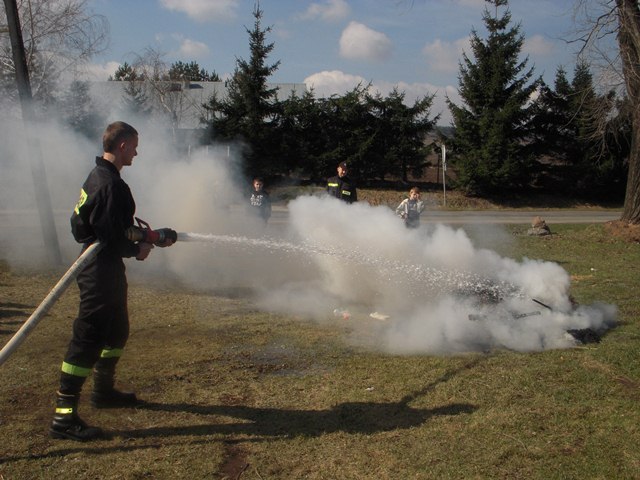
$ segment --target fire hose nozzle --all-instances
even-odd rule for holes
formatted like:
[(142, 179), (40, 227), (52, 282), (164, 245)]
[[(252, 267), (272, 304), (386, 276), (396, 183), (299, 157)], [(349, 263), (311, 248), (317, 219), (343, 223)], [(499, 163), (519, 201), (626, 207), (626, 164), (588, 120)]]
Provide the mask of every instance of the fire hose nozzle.
[(165, 241), (170, 240), (174, 243), (177, 241), (177, 232), (170, 228), (151, 229), (148, 223), (136, 217), (138, 224), (130, 227), (125, 233), (128, 239), (134, 242), (142, 242), (151, 243), (157, 246), (165, 246)]
[(174, 244), (177, 240), (177, 232), (170, 228), (164, 227), (166, 228), (162, 228), (154, 230), (144, 230), (146, 234), (145, 241), (153, 244), (157, 246), (163, 246), (167, 240), (171, 240)]

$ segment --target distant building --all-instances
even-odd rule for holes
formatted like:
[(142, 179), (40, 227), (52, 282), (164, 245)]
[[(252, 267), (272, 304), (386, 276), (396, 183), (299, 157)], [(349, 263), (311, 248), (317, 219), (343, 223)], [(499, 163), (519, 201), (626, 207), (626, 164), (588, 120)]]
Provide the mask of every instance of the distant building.
[[(164, 120), (176, 130), (191, 130), (203, 128), (200, 119), (206, 114), (202, 104), (206, 104), (215, 93), (220, 101), (227, 96), (227, 82), (184, 82), (174, 81), (144, 82), (136, 82), (148, 99), (148, 106), (153, 108), (153, 115), (160, 121)], [(106, 111), (120, 106), (120, 110), (112, 114), (126, 113), (126, 90), (130, 83), (126, 81), (105, 81), (103, 82), (92, 82), (90, 90), (95, 106)], [(267, 88), (278, 88), (278, 99), (283, 100), (290, 97), (293, 92), (299, 97), (304, 95), (307, 90), (305, 83), (274, 83), (267, 85)]]

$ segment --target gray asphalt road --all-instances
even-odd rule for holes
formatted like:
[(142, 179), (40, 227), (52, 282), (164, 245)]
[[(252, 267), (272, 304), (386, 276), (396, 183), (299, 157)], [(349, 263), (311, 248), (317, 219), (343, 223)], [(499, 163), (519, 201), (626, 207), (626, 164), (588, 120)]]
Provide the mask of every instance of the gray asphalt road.
[(425, 212), (422, 218), (423, 221), (432, 222), (465, 224), (476, 223), (529, 224), (535, 216), (541, 216), (548, 224), (571, 223), (602, 223), (620, 218), (622, 211), (566, 210), (530, 210), (526, 211), (479, 211), (475, 212), (463, 211), (456, 212), (450, 211), (439, 211)]
[[(543, 209), (535, 210), (530, 210), (463, 211), (429, 210), (424, 212), (421, 218), (421, 222), (432, 223), (463, 224), (491, 223), (500, 224), (530, 224), (534, 216), (541, 216), (548, 224), (571, 223), (602, 223), (620, 218), (622, 212), (618, 210), (576, 210), (572, 209), (552, 210)], [(6, 211), (0, 210), (0, 229), (7, 229), (37, 225), (38, 221), (37, 211)], [(287, 208), (282, 206), (274, 206), (270, 223), (287, 223), (289, 214)], [(54, 212), (56, 224), (63, 224), (65, 231), (68, 227), (69, 212)]]
[[(468, 224), (531, 224), (532, 219), (536, 216), (540, 216), (549, 224), (572, 223), (576, 224), (585, 223), (602, 223), (620, 218), (622, 212), (617, 210), (576, 210), (572, 209), (552, 210), (541, 209), (539, 210), (524, 210), (466, 211), (433, 210), (424, 212), (421, 218), (422, 223), (440, 223), (461, 225)], [(288, 211), (283, 207), (274, 207), (271, 223), (286, 223), (288, 219)]]

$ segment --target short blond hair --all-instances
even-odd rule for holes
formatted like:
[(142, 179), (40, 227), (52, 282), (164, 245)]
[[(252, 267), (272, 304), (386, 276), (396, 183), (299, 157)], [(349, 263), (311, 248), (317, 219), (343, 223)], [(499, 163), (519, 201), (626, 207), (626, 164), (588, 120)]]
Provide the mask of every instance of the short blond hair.
[(114, 153), (119, 143), (134, 137), (138, 137), (138, 133), (136, 129), (127, 123), (121, 121), (117, 121), (108, 125), (103, 135), (103, 151), (109, 153)]

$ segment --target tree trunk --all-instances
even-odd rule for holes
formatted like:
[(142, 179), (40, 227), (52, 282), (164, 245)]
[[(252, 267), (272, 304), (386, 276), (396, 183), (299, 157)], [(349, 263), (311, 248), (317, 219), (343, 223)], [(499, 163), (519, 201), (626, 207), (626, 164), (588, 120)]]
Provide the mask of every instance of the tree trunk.
[(640, 224), (640, 109), (637, 105), (633, 117), (631, 147), (629, 157), (629, 167), (624, 206), (622, 216), (623, 221), (633, 224)]
[(619, 21), (618, 40), (622, 62), (623, 72), (627, 94), (634, 107), (632, 122), (632, 133), (631, 148), (629, 158), (629, 168), (624, 206), (622, 216), (622, 220), (632, 224), (640, 224), (640, 8), (637, 0), (616, 0)]

